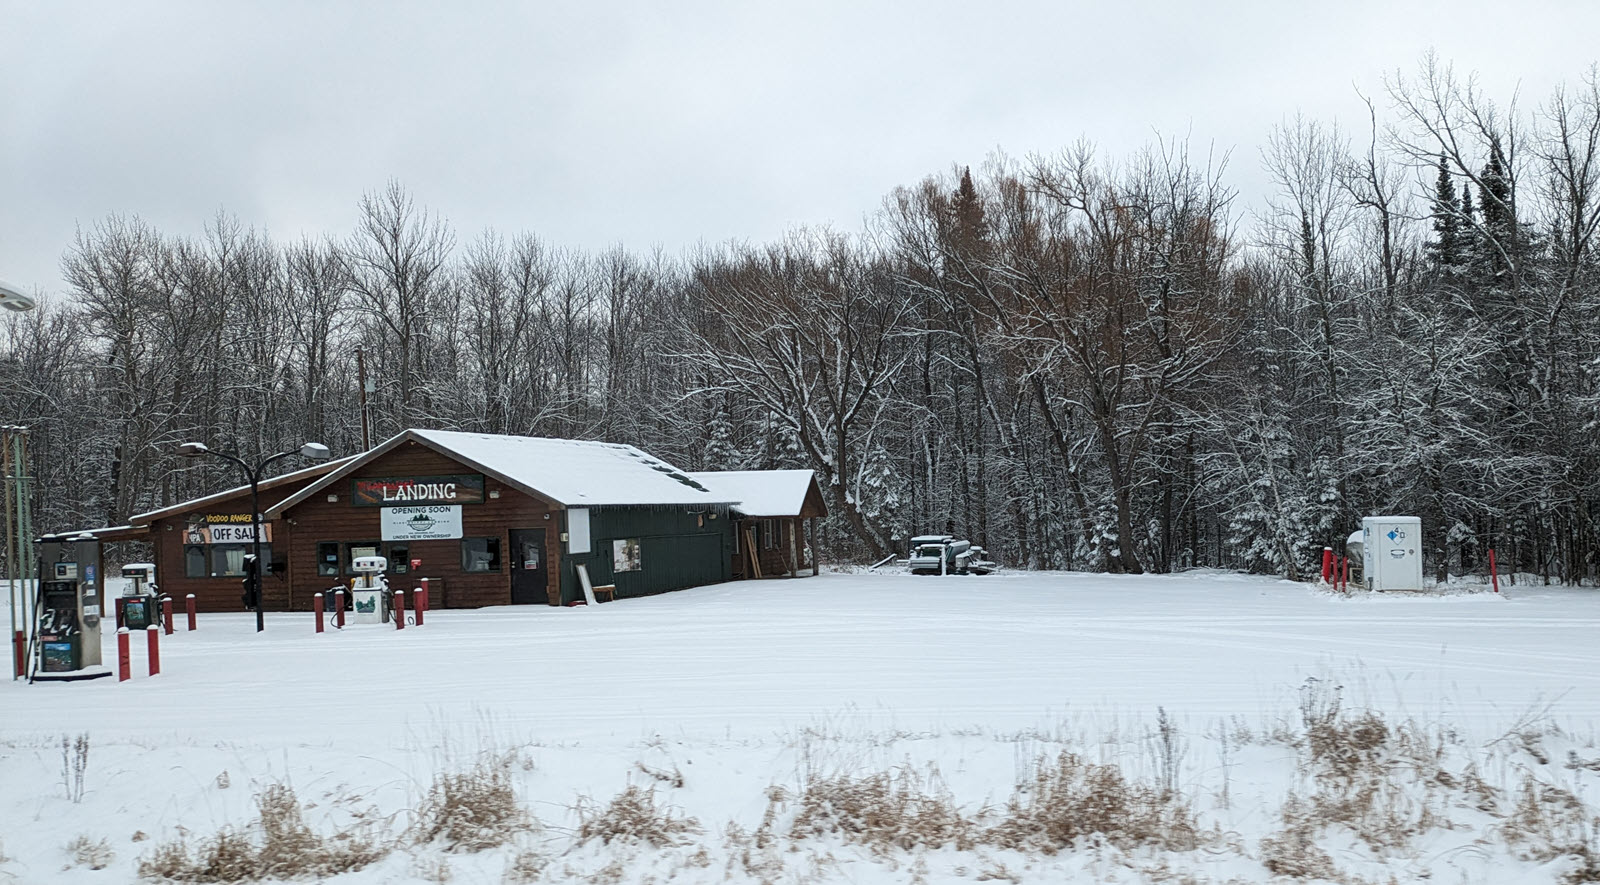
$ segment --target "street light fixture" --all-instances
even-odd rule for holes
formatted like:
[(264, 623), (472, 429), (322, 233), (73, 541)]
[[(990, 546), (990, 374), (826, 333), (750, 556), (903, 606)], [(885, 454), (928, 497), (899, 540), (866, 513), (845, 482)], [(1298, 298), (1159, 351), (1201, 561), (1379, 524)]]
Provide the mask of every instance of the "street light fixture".
[(277, 460), (298, 455), (312, 460), (325, 461), (332, 457), (329, 449), (321, 443), (307, 442), (298, 449), (276, 453), (267, 457), (253, 467), (247, 462), (233, 454), (212, 451), (202, 442), (186, 442), (177, 447), (177, 454), (184, 457), (200, 457), (211, 455), (238, 464), (244, 471), (251, 488), (253, 568), (247, 572), (247, 579), (251, 581), (250, 601), (255, 609), (257, 632), (264, 632), (264, 613), (262, 585), (261, 539), (262, 535), (261, 514), (259, 503), (259, 480), (266, 467)]
[(0, 282), (0, 306), (8, 310), (21, 312), (34, 309), (37, 305), (34, 298), (7, 284)]

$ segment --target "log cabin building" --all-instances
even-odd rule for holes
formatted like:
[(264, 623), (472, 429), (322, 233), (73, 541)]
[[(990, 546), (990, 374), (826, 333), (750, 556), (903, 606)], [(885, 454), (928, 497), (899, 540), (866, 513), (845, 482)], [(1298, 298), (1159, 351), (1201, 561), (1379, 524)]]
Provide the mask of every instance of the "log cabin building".
[[(268, 611), (307, 610), (317, 593), (350, 583), (354, 558), (376, 554), (388, 558), (390, 587), (409, 590), (428, 577), (432, 608), (461, 608), (513, 604), (563, 605), (585, 599), (579, 565), (593, 586), (612, 586), (618, 599), (739, 579), (816, 572), (816, 519), (827, 514), (811, 470), (688, 473), (626, 444), (415, 429), (398, 434), (370, 451), (265, 480), (260, 485), (264, 547), (263, 605)], [(240, 611), (244, 560), (253, 536), (248, 485), (137, 516), (126, 526), (93, 531), (101, 541), (142, 540), (152, 543), (160, 591), (179, 599), (193, 592), (200, 611)]]
[[(737, 501), (733, 508), (734, 559), (731, 571), (734, 579), (795, 575), (809, 567), (815, 575), (818, 565), (810, 550), (816, 536), (816, 519), (827, 515), (827, 510), (811, 470), (767, 470), (763, 471), (731, 471), (694, 473), (689, 475), (719, 495)], [(806, 541), (808, 527), (811, 542)]]

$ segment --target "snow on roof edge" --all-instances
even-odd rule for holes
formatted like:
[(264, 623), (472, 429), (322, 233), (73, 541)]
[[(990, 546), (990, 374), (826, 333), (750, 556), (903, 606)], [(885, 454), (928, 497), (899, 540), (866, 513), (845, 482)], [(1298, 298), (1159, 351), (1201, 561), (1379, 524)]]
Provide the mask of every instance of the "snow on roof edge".
[(720, 496), (730, 496), (738, 498), (734, 508), (749, 517), (776, 517), (797, 515), (803, 510), (807, 494), (814, 480), (815, 471), (808, 469), (783, 469), (778, 470), (702, 471), (689, 474), (697, 480), (708, 485)]

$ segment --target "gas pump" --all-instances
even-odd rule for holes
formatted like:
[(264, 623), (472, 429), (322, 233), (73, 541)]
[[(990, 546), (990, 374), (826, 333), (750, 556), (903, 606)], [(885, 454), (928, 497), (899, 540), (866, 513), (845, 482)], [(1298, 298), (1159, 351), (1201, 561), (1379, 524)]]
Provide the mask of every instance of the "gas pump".
[(122, 591), (123, 623), (131, 632), (144, 629), (159, 621), (157, 590), (155, 583), (155, 565), (151, 563), (130, 563), (123, 566), (121, 575), (129, 581)]
[(389, 619), (390, 602), (387, 582), (383, 573), (388, 565), (386, 558), (380, 556), (354, 557), (350, 568), (358, 574), (351, 581), (353, 623), (386, 623)]
[(35, 652), (34, 680), (69, 680), (110, 676), (110, 671), (101, 667), (101, 621), (103, 604), (101, 551), (98, 541), (86, 533), (72, 536), (51, 535), (40, 539), (39, 579), (34, 630)]

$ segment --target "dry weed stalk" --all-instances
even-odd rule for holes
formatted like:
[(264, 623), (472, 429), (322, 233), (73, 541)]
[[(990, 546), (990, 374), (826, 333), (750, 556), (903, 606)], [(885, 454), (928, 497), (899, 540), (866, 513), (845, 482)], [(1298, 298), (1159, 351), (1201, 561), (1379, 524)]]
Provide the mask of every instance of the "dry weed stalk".
[(1128, 781), (1118, 766), (1088, 763), (1076, 754), (1063, 751), (1052, 765), (1041, 759), (1033, 784), (1010, 799), (1005, 819), (989, 833), (989, 839), (1004, 847), (1022, 850), (1033, 849), (1052, 853), (1072, 846), (1080, 839), (1097, 836), (1121, 848), (1147, 845), (1185, 852), (1199, 846), (1198, 826), (1186, 801), (1181, 796), (1167, 794), (1160, 786)]
[(82, 733), (74, 739), (65, 735), (61, 737), (62, 782), (67, 798), (75, 804), (81, 802), (85, 788), (85, 780), (90, 743), (88, 733)]
[(1337, 880), (1337, 871), (1330, 856), (1316, 842), (1318, 827), (1308, 804), (1292, 793), (1286, 801), (1282, 812), (1283, 830), (1262, 840), (1260, 850), (1262, 864), (1274, 875), (1297, 879)]
[(580, 818), (578, 841), (584, 842), (597, 838), (607, 844), (616, 841), (642, 841), (658, 847), (681, 844), (683, 835), (702, 832), (696, 819), (677, 814), (669, 807), (658, 807), (655, 801), (654, 789), (646, 790), (630, 784), (603, 808), (597, 808), (589, 803), (580, 803), (578, 810)]
[(73, 865), (98, 870), (105, 869), (115, 858), (115, 852), (105, 838), (94, 840), (86, 834), (80, 834), (66, 845), (65, 850), (73, 857)]
[(508, 861), (503, 876), (503, 882), (507, 885), (527, 885), (536, 881), (542, 876), (550, 861), (550, 857), (532, 848), (517, 850)]
[(790, 830), (796, 838), (833, 833), (842, 834), (845, 839), (881, 851), (893, 848), (935, 847), (950, 844), (964, 850), (974, 845), (974, 825), (963, 817), (948, 794), (924, 792), (911, 772), (903, 770), (896, 774), (880, 773), (860, 778), (841, 776), (814, 779), (800, 796), (800, 808)]
[(441, 840), (453, 851), (476, 852), (504, 844), (515, 834), (532, 828), (535, 824), (518, 802), (512, 784), (511, 768), (516, 754), (483, 753), (469, 770), (437, 774), (417, 813), (413, 831), (418, 842), (425, 843)]
[(259, 832), (259, 845), (247, 832), (225, 827), (199, 845), (193, 854), (182, 837), (157, 846), (150, 855), (139, 861), (139, 877), (176, 882), (229, 883), (300, 877), (327, 877), (358, 870), (386, 856), (389, 850), (388, 842), (365, 825), (336, 833), (328, 839), (318, 835), (304, 823), (302, 807), (290, 785), (270, 784), (257, 795), (257, 820), (247, 829)]
[(1517, 804), (1501, 826), (1501, 833), (1508, 843), (1520, 847), (1525, 858), (1539, 862), (1547, 862), (1560, 857), (1572, 857), (1578, 866), (1563, 878), (1568, 882), (1600, 882), (1600, 847), (1596, 843), (1596, 832), (1600, 830), (1600, 818), (1574, 793), (1564, 788), (1539, 781), (1530, 773), (1525, 773)]

